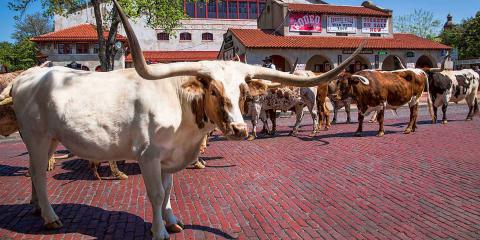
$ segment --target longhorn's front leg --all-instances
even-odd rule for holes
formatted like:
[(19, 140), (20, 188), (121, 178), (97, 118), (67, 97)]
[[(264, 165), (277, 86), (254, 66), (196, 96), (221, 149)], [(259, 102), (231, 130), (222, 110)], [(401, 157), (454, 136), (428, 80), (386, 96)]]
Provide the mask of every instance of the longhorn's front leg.
[(383, 109), (378, 111), (377, 119), (379, 124), (379, 132), (377, 134), (378, 137), (380, 137), (384, 136), (384, 112), (385, 110)]
[(139, 162), (139, 165), (143, 176), (147, 194), (151, 203), (153, 212), (152, 229), (153, 239), (158, 240), (169, 239), (169, 235), (163, 221), (163, 211), (162, 211), (165, 199), (166, 192), (163, 183), (163, 174), (161, 170), (161, 159), (152, 157), (147, 155), (153, 155), (155, 151), (159, 151), (156, 148), (151, 150), (147, 150), (145, 154), (147, 156), (142, 156)]
[(184, 228), (184, 224), (179, 220), (175, 216), (171, 207), (170, 198), (171, 191), (173, 184), (173, 175), (169, 173), (163, 173), (162, 178), (163, 186), (165, 190), (165, 197), (164, 199), (162, 208), (163, 218), (166, 223), (166, 228), (168, 232), (173, 233), (177, 233), (181, 232)]
[(294, 125), (293, 129), (291, 133), (292, 136), (296, 136), (298, 135), (298, 131), (300, 127), (301, 122), (303, 118), (304, 113), (303, 112), (303, 105), (296, 105), (294, 110), (296, 115), (296, 121)]
[(345, 110), (347, 115), (347, 119), (346, 123), (349, 124), (351, 123), (350, 108), (350, 101), (348, 100), (349, 101), (345, 101), (344, 106), (345, 104)]
[(364, 116), (361, 112), (360, 107), (358, 110), (358, 127), (355, 133), (355, 136), (361, 137), (362, 136), (363, 126)]

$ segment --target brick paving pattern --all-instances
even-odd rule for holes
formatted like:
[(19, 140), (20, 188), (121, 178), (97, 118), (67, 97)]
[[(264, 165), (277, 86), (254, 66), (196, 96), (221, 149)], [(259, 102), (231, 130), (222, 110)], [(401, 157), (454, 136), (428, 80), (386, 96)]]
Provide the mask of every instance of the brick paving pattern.
[[(250, 142), (245, 141), (237, 142), (225, 141), (220, 137), (213, 138), (205, 156), (208, 167), (202, 170), (187, 169), (175, 175), (172, 202), (175, 213), (186, 225), (185, 232), (170, 235), (174, 239), (223, 239), (227, 238), (250, 239), (480, 239), (480, 117), (471, 122), (465, 122), (466, 108), (451, 106), (449, 112), (450, 123), (446, 126), (429, 124), (427, 116), (421, 114), (418, 132), (410, 135), (402, 134), (407, 118), (405, 109), (399, 111), (399, 118), (389, 113), (386, 123), (386, 134), (383, 138), (374, 137), (378, 128), (377, 124), (365, 124), (366, 137), (351, 137), (357, 125), (340, 124), (314, 138), (307, 136), (311, 129), (309, 115), (305, 116), (303, 129), (298, 137), (286, 136), (295, 118), (280, 118), (279, 136), (272, 138), (263, 138)], [(120, 167), (130, 176), (126, 181), (108, 180), (94, 181), (86, 161), (76, 159), (57, 162), (56, 169), (48, 174), (49, 198), (65, 227), (58, 231), (43, 231), (41, 218), (32, 214), (32, 208), (29, 203), (31, 187), (29, 178), (25, 177), (28, 156), (22, 142), (6, 142), (0, 145), (0, 239), (150, 239), (151, 211), (138, 165), (131, 161)], [(100, 169), (100, 175), (109, 176), (109, 171), (106, 163)]]

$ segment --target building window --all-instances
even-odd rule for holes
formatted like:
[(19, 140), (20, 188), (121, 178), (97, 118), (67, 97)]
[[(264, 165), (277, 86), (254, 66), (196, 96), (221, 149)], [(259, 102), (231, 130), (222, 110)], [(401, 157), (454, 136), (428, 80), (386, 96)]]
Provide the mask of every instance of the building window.
[(206, 16), (206, 4), (204, 0), (198, 0), (196, 3), (196, 18), (205, 18)]
[(229, 2), (228, 7), (229, 8), (228, 17), (230, 19), (237, 19), (237, 2), (231, 1), (233, 2)]
[(211, 33), (203, 33), (202, 36), (202, 40), (205, 41), (213, 41), (213, 34)]
[(94, 54), (98, 54), (99, 52), (99, 44), (94, 44), (93, 47), (93, 52)]
[(217, 1), (211, 0), (208, 3), (208, 18), (217, 18), (217, 7), (216, 2)]
[(161, 33), (157, 33), (157, 40), (164, 41), (168, 41), (169, 39), (169, 34), (167, 33), (163, 32)]
[(242, 19), (248, 19), (248, 13), (247, 2), (243, 1), (240, 1), (239, 4), (239, 18)]
[(180, 34), (180, 40), (183, 41), (191, 41), (192, 39), (191, 34), (187, 32), (184, 32)]
[(256, 19), (258, 17), (258, 13), (257, 4), (256, 2), (249, 2), (249, 18), (252, 19)]
[(227, 18), (227, 2), (225, 1), (219, 1), (218, 4), (218, 18), (225, 19)]
[(195, 2), (191, 1), (187, 1), (185, 4), (185, 7), (186, 15), (192, 18), (195, 18)]
[(76, 46), (76, 54), (88, 54), (89, 52), (89, 44), (87, 43), (77, 43)]
[(259, 15), (260, 15), (265, 7), (266, 4), (261, 2), (259, 4)]
[(58, 45), (58, 53), (61, 54), (71, 54), (72, 52), (72, 48), (71, 44), (65, 43), (61, 43), (59, 44)]

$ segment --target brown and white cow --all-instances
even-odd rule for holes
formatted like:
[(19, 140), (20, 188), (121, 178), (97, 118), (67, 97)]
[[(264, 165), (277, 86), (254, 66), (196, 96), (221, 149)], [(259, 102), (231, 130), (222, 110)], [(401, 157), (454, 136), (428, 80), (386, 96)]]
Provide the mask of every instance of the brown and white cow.
[[(410, 121), (404, 133), (408, 134), (416, 130), (416, 121), (419, 101), (425, 87), (428, 89), (428, 79), (427, 75), (423, 70), (417, 69), (401, 69), (403, 70), (387, 71), (363, 70), (354, 74), (344, 72), (337, 77), (338, 92), (337, 96), (340, 100), (344, 96), (350, 94), (357, 103), (358, 111), (358, 120), (359, 124), (355, 136), (362, 136), (364, 116), (377, 109), (378, 113), (379, 130), (377, 136), (384, 136), (384, 113), (386, 109), (396, 109), (406, 104), (410, 107)], [(433, 119), (430, 98), (428, 98), (429, 111)]]
[(10, 93), (1, 92), (0, 102), (9, 96), (13, 98), (13, 106), (30, 158), (32, 189), (32, 202), (36, 209), (41, 209), (41, 215), (48, 230), (62, 227), (62, 223), (49, 202), (47, 192), (46, 169), (48, 160), (60, 142), (77, 156), (96, 162), (105, 161), (136, 160), (139, 164), (153, 212), (152, 227), (153, 239), (169, 239), (169, 232), (183, 231), (183, 225), (174, 214), (169, 200), (173, 181), (173, 174), (185, 168), (197, 160), (202, 138), (217, 126), (228, 139), (241, 140), (247, 136), (248, 131), (239, 106), (243, 92), (249, 91), (247, 83), (253, 79), (266, 79), (289, 85), (304, 87), (314, 86), (330, 80), (340, 73), (363, 49), (364, 43), (343, 64), (317, 77), (302, 77), (274, 70), (232, 61), (205, 61), (147, 65), (138, 41), (128, 20), (117, 1), (113, 0), (127, 34), (135, 69), (125, 69), (108, 72), (84, 72), (63, 67), (33, 68), (26, 71), (24, 76), (16, 80)]

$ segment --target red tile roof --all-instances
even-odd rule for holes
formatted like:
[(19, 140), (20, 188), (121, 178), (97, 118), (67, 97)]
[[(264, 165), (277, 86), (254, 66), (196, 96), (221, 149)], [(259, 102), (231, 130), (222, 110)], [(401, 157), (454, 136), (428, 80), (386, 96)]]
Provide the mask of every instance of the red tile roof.
[[(81, 24), (76, 26), (45, 34), (31, 38), (31, 41), (36, 42), (52, 42), (50, 41), (58, 42), (60, 41), (65, 42), (98, 42), (98, 37), (95, 25), (90, 24)], [(126, 42), (127, 38), (117, 33), (116, 39), (122, 41)], [(107, 38), (108, 36), (108, 31), (104, 31), (104, 37)]]
[(322, 13), (331, 14), (341, 14), (356, 15), (371, 16), (388, 17), (392, 15), (389, 13), (360, 6), (341, 6), (337, 5), (319, 4), (288, 4), (288, 10), (294, 12)]
[[(229, 29), (245, 47), (252, 48), (313, 48), (336, 49), (352, 49), (358, 47), (365, 38), (359, 37), (335, 37), (313, 36), (288, 36), (274, 35), (269, 32), (256, 29)], [(365, 48), (370, 49), (452, 49), (449, 46), (426, 39), (418, 37), (412, 34), (393, 34), (393, 38), (369, 37), (368, 42)]]
[[(143, 53), (146, 60), (149, 60), (154, 62), (165, 63), (169, 62), (190, 61), (213, 60), (217, 59), (218, 51), (144, 51)], [(132, 58), (130, 54), (126, 58), (125, 62), (132, 62)]]

